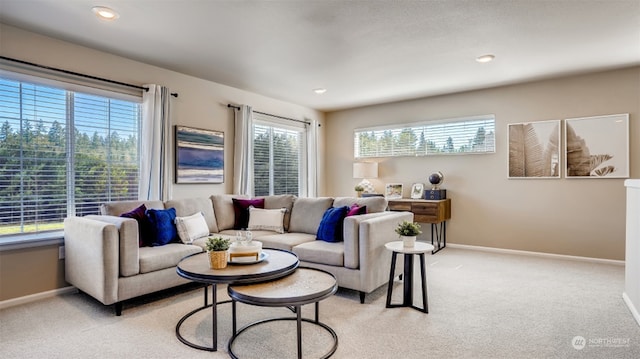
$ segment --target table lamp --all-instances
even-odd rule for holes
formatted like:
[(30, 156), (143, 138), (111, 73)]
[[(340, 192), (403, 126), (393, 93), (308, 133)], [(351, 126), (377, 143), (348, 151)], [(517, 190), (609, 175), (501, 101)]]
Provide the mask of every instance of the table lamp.
[(363, 193), (375, 193), (373, 186), (368, 180), (368, 178), (378, 178), (378, 162), (354, 162), (353, 165), (353, 178), (361, 178), (362, 180), (359, 184), (360, 187), (361, 185), (364, 189)]

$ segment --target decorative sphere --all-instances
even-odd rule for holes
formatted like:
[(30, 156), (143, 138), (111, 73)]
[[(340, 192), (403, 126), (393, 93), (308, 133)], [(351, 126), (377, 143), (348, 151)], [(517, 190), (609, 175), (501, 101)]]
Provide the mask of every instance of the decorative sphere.
[(429, 175), (428, 179), (429, 181), (434, 187), (435, 188), (439, 185), (444, 181), (444, 175), (439, 171), (430, 175)]

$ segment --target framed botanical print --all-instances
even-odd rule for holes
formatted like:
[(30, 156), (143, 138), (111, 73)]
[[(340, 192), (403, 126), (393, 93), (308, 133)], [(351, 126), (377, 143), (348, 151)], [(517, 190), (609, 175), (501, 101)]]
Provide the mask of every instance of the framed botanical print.
[(550, 178), (560, 179), (561, 157), (560, 134), (560, 120), (552, 120), (550, 121), (545, 121), (509, 124), (508, 133), (509, 156), (508, 171), (508, 178), (514, 179)]
[(629, 178), (629, 113), (612, 115), (565, 119), (565, 139), (564, 144), (566, 178)]

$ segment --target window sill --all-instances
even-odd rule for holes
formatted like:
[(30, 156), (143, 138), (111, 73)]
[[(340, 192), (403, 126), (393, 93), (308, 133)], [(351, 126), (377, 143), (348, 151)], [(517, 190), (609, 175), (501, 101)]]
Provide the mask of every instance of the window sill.
[(0, 251), (4, 251), (22, 249), (26, 248), (46, 246), (50, 245), (63, 244), (64, 242), (64, 233), (63, 229), (58, 231), (53, 231), (44, 233), (30, 234), (12, 235), (0, 237)]

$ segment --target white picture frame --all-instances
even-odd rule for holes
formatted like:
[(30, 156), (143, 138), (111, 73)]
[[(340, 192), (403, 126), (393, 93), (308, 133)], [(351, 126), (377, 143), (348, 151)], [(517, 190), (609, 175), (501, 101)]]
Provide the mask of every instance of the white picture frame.
[(564, 128), (565, 177), (569, 179), (578, 178), (629, 178), (629, 114), (621, 114), (587, 117), (565, 119)]
[(560, 120), (544, 121), (508, 124), (508, 146), (509, 150), (508, 163), (508, 179), (557, 179), (561, 178), (561, 149)]
[(411, 192), (410, 197), (412, 199), (422, 199), (424, 196), (424, 184), (422, 183), (414, 183), (411, 188)]
[(403, 190), (403, 184), (401, 183), (387, 183), (385, 186), (385, 197), (388, 199), (400, 199), (402, 198)]

